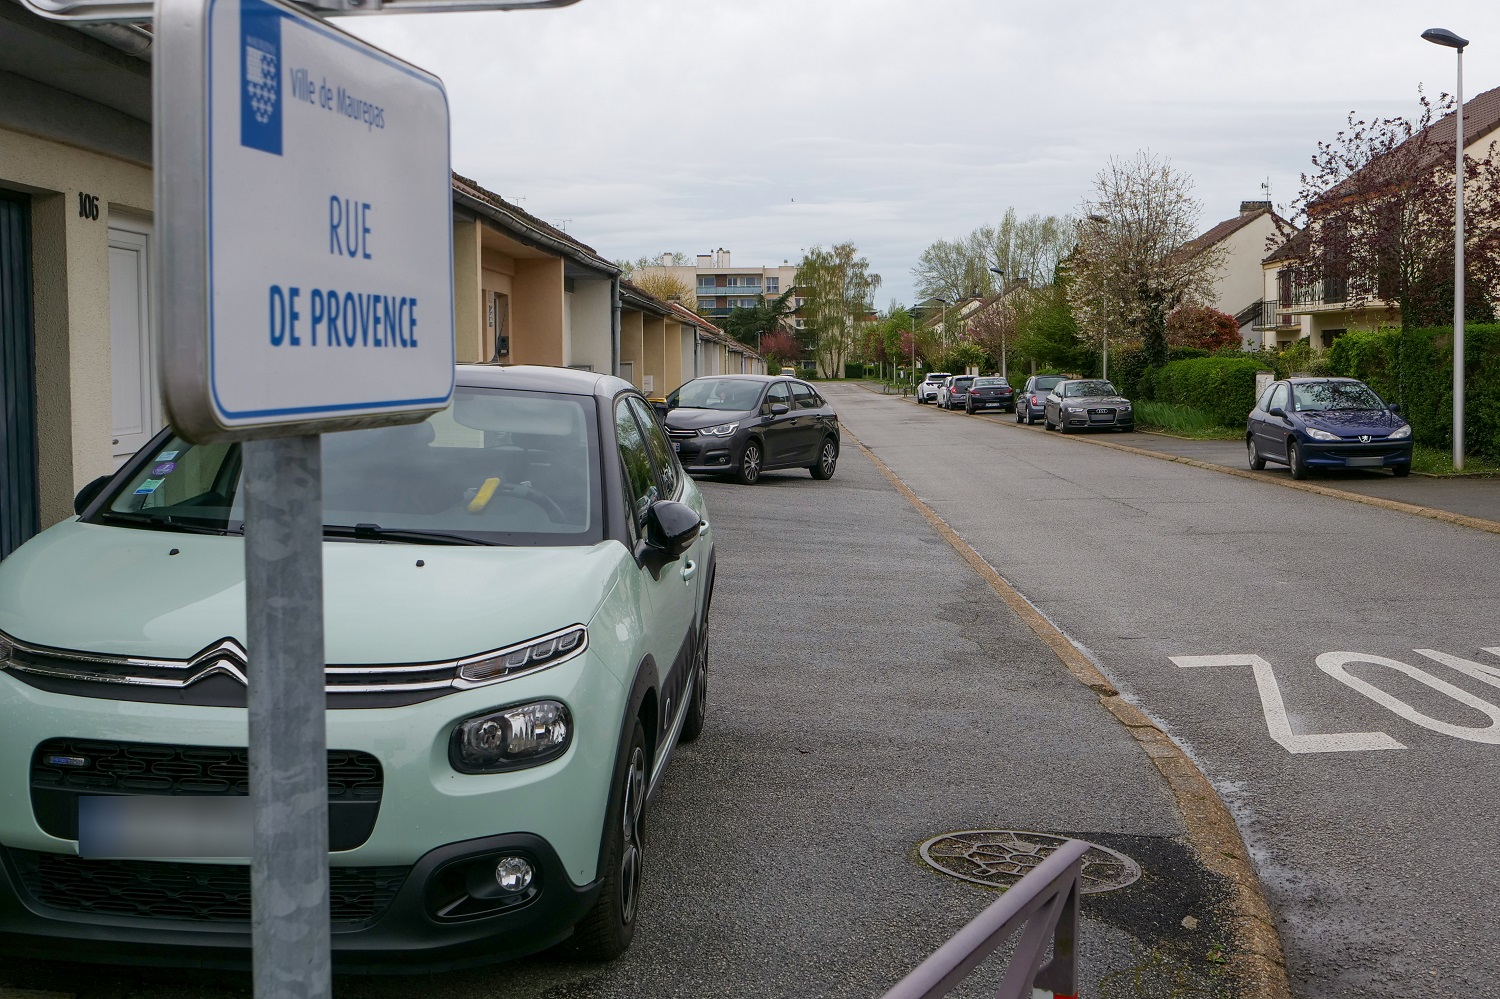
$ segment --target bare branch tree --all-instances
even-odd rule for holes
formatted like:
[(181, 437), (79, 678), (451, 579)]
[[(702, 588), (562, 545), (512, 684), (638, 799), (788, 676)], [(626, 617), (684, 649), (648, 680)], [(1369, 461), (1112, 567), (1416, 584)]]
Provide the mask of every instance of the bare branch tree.
[(797, 288), (806, 302), (801, 313), (806, 319), (804, 335), (809, 338), (814, 355), (825, 372), (841, 375), (844, 363), (854, 350), (860, 330), (873, 310), (873, 297), (881, 282), (880, 275), (870, 273), (868, 260), (861, 256), (853, 243), (845, 242), (826, 250), (818, 245), (807, 251), (797, 268)]
[(1068, 217), (1032, 215), (1023, 219), (1010, 207), (998, 225), (984, 225), (955, 240), (938, 240), (925, 249), (912, 273), (917, 280), (918, 293), (924, 297), (938, 296), (958, 300), (972, 295), (987, 296), (999, 290), (1000, 280), (989, 268), (994, 267), (1004, 271), (1005, 280), (1025, 280), (1035, 287), (1051, 284), (1057, 264), (1071, 252), (1073, 244), (1073, 223)]
[(1106, 335), (1112, 340), (1141, 341), (1152, 364), (1166, 362), (1166, 319), (1182, 303), (1211, 301), (1214, 282), (1223, 265), (1225, 251), (1222, 243), (1195, 253), (1183, 249), (1196, 236), (1202, 205), (1192, 196), (1192, 178), (1173, 169), (1169, 161), (1142, 151), (1132, 160), (1112, 159), (1095, 179), (1093, 195), (1083, 201), (1076, 227), (1078, 243), (1068, 295), (1085, 341), (1096, 345)]

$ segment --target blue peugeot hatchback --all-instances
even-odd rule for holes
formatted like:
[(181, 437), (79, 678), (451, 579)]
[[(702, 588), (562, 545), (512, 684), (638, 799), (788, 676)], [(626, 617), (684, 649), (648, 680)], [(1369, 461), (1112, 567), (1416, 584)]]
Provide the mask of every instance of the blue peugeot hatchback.
[(1305, 479), (1310, 469), (1389, 468), (1398, 478), (1409, 475), (1412, 457), (1412, 432), (1409, 424), (1362, 381), (1345, 378), (1294, 378), (1272, 383), (1263, 391), (1249, 415), (1245, 441), (1250, 469), (1262, 470), (1268, 460), (1288, 465), (1294, 479)]

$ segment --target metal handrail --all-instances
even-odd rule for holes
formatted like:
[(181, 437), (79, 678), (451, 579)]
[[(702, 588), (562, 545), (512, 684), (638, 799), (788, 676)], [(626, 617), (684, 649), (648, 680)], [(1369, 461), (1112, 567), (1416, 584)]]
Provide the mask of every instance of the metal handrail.
[[(995, 999), (1031, 999), (1036, 989), (1059, 999), (1077, 999), (1076, 951), (1079, 929), (1080, 878), (1084, 856), (1092, 846), (1085, 841), (1069, 840), (957, 933), (885, 994), (883, 999), (940, 999), (955, 990), (989, 955), (1004, 944), (1017, 929), (1022, 931)], [(1053, 958), (1044, 964), (1048, 942), (1052, 944)]]

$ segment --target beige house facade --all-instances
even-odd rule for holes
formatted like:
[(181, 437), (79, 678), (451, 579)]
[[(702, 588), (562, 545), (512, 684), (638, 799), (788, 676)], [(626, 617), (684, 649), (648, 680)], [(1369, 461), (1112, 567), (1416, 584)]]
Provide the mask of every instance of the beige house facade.
[(1251, 350), (1261, 345), (1261, 335), (1258, 329), (1262, 317), (1263, 287), (1262, 261), (1287, 224), (1273, 213), (1271, 201), (1246, 200), (1241, 202), (1238, 214), (1215, 225), (1187, 245), (1189, 252), (1203, 252), (1218, 246), (1222, 255), (1221, 264), (1214, 281), (1211, 300), (1204, 304), (1236, 318), (1239, 327), (1241, 346)]

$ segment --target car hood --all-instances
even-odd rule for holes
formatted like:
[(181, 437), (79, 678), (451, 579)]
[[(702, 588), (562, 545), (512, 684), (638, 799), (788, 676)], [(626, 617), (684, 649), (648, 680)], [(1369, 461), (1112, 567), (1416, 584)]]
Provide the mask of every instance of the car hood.
[[(509, 548), (346, 542), (324, 543), (325, 645), (328, 663), (357, 665), (433, 661), (466, 656), (513, 644), (571, 624), (590, 621), (629, 555), (617, 542), (569, 548)], [(81, 523), (75, 519), (61, 523), (26, 543), (0, 565), (0, 630), (22, 641), (59, 648), (118, 655), (186, 659), (227, 636), (245, 642), (243, 542), (241, 538), (182, 534)]]
[(669, 411), (664, 422), (667, 427), (681, 429), (697, 429), (746, 420), (755, 415), (754, 411), (730, 411), (688, 408), (679, 408)]
[(1406, 421), (1397, 415), (1386, 410), (1342, 410), (1318, 412), (1299, 412), (1295, 415), (1308, 427), (1320, 429), (1346, 437), (1366, 435), (1383, 437), (1405, 425)]

